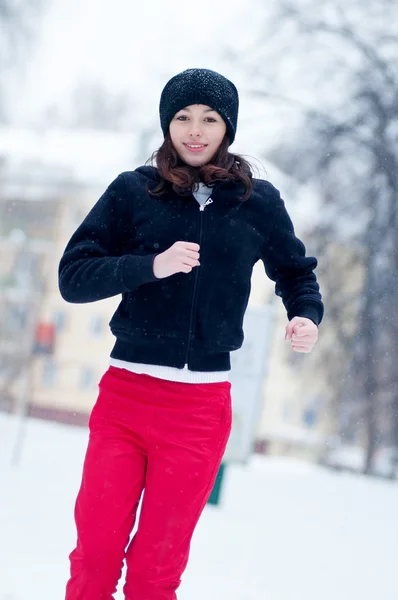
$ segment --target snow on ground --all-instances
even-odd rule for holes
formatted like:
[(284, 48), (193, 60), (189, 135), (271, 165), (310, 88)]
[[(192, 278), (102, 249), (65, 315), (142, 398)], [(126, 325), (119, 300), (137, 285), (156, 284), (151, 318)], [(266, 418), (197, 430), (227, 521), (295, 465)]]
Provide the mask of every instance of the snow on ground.
[[(338, 474), (291, 459), (254, 457), (247, 467), (231, 466), (227, 472), (221, 507), (207, 506), (194, 536), (190, 562), (180, 589), (179, 600), (395, 600), (398, 596), (398, 484), (346, 474)], [(86, 430), (51, 423), (29, 420), (20, 465), (11, 467), (9, 460), (12, 438), (11, 417), (0, 415), (0, 600), (62, 600), (68, 572), (68, 555), (74, 544), (73, 505), (78, 486), (87, 439)]]

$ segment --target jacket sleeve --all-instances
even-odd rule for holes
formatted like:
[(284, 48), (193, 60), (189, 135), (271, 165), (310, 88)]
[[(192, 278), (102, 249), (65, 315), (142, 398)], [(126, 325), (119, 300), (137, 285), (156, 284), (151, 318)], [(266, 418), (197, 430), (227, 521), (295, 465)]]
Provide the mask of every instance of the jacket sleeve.
[(316, 257), (307, 257), (304, 243), (296, 237), (294, 227), (278, 191), (271, 185), (274, 218), (269, 237), (262, 250), (262, 259), (264, 263), (266, 273), (271, 280), (276, 282), (275, 289), (276, 295), (282, 298), (289, 320), (296, 316), (308, 317), (317, 325), (322, 321), (324, 309), (318, 283), (314, 271), (318, 264)]
[(126, 292), (132, 291), (142, 284), (158, 280), (153, 273), (153, 262), (156, 255), (146, 255), (140, 256), (123, 253), (124, 242), (131, 231), (131, 216), (124, 178), (122, 173), (110, 185), (72, 236), (60, 261), (59, 268), (59, 287), (61, 295), (66, 301), (74, 303), (86, 303), (108, 298)]

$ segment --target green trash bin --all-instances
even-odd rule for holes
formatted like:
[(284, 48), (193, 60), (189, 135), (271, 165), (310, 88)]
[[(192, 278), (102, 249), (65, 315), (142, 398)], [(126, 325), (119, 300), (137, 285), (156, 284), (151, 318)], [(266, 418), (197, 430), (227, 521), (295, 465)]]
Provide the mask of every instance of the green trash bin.
[(208, 500), (208, 504), (215, 505), (219, 505), (221, 497), (221, 494), (224, 476), (225, 476), (226, 464), (222, 463), (220, 466), (211, 494)]

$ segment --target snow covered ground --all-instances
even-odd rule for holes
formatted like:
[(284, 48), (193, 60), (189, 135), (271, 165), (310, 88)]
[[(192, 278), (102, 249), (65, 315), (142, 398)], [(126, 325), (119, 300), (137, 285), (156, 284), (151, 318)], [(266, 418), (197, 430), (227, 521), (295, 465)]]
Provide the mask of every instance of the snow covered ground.
[[(180, 589), (179, 600), (376, 600), (396, 600), (398, 596), (398, 484), (345, 474), (337, 474), (294, 460), (254, 457), (248, 467), (232, 466), (227, 472), (221, 507), (207, 506), (194, 537), (190, 563)], [(0, 414), (0, 600), (62, 600), (68, 572), (68, 554), (74, 544), (75, 533), (72, 513), (87, 439), (87, 431), (60, 425), (30, 420), (20, 465), (13, 468), (9, 463), (12, 430), (10, 417)]]

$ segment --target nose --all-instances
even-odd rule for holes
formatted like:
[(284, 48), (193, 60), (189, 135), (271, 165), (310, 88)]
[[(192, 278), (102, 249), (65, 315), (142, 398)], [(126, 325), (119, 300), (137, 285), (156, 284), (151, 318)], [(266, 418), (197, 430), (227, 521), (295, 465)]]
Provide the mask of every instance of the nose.
[(189, 133), (190, 138), (197, 138), (201, 136), (201, 131), (200, 127), (196, 125), (192, 125), (192, 126)]

